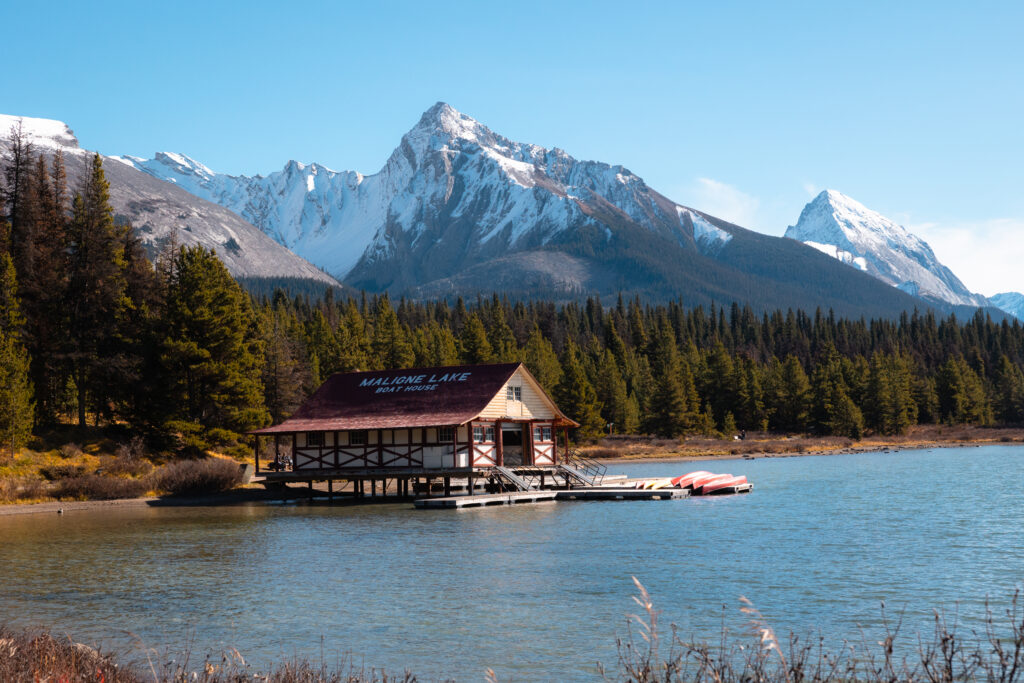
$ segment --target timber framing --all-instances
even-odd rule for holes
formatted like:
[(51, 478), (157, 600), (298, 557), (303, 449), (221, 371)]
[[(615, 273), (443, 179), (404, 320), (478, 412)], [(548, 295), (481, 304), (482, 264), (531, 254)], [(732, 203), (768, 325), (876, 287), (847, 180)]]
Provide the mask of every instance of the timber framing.
[[(336, 374), (329, 378), (290, 418), (277, 425), (255, 431), (256, 472), (272, 483), (328, 481), (331, 486), (336, 478), (359, 482), (395, 479), (408, 489), (408, 480), (442, 478), (447, 489), (452, 477), (473, 480), (503, 466), (554, 470), (564, 457), (558, 444), (559, 429), (568, 448), (568, 429), (579, 425), (560, 410), (522, 363), (426, 368)], [(270, 438), (270, 452), (261, 459), (260, 441)]]

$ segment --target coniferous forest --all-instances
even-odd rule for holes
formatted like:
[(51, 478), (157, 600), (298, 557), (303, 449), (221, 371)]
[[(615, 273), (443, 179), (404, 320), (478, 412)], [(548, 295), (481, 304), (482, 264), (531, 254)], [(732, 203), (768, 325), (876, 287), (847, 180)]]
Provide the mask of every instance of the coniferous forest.
[(918, 423), (997, 425), (1024, 423), (1024, 331), (1019, 322), (994, 322), (981, 313), (966, 322), (922, 312), (907, 313), (896, 320), (846, 320), (823, 311), (757, 312), (741, 305), (688, 309), (679, 304), (652, 306), (638, 300), (569, 302), (513, 301), (493, 295), (469, 302), (392, 301), (387, 295), (350, 297), (243, 290), (211, 250), (168, 244), (151, 260), (129, 226), (115, 221), (100, 156), (77, 187), (69, 187), (60, 153), (42, 156), (15, 133), (2, 176), (3, 219), (0, 240), (0, 450), (17, 450), (36, 432), (59, 425), (120, 426), (146, 437), (155, 447), (177, 451), (240, 447), (246, 430), (284, 419), (331, 372), (522, 360), (568, 415), (582, 424), (575, 437), (586, 440), (608, 432), (676, 437), (747, 430), (828, 435), (900, 434)]

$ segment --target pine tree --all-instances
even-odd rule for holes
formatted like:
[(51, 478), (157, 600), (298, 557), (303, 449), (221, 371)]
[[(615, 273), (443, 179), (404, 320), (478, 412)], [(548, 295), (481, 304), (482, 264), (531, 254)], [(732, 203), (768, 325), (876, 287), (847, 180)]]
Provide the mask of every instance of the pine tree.
[[(92, 157), (91, 168), (73, 202), (73, 213), (69, 231), (69, 279), (67, 291), (69, 323), (69, 356), (74, 369), (74, 380), (77, 391), (78, 425), (85, 426), (88, 393), (110, 359), (102, 353), (109, 349), (116, 332), (115, 323), (124, 304), (124, 288), (123, 230), (115, 225), (109, 199), (109, 185), (104, 176), (101, 157), (97, 154)], [(93, 396), (94, 403), (103, 402), (104, 396)]]
[(377, 369), (391, 369), (411, 367), (415, 357), (409, 337), (408, 330), (401, 325), (387, 294), (378, 299), (375, 309), (371, 353), (373, 361)]
[(780, 364), (776, 359), (772, 364), (768, 375), (767, 398), (766, 403), (772, 407), (768, 422), (773, 430), (787, 432), (800, 432), (808, 429), (808, 419), (810, 384), (805, 371), (796, 356), (790, 355)]
[(688, 414), (694, 410), (694, 406), (688, 404), (683, 378), (683, 373), (674, 336), (666, 320), (662, 319), (659, 325), (651, 353), (651, 369), (653, 377), (653, 388), (647, 408), (647, 417), (645, 428), (648, 432), (669, 438), (680, 436), (689, 426)]
[(479, 364), (492, 362), (494, 357), (492, 348), (483, 325), (478, 315), (474, 312), (467, 316), (460, 337), (460, 358), (463, 364)]
[(580, 424), (579, 428), (575, 430), (577, 439), (584, 440), (594, 439), (603, 433), (604, 423), (600, 414), (600, 408), (594, 388), (585, 375), (580, 361), (577, 347), (571, 341), (567, 346), (561, 362), (563, 373), (562, 378), (555, 391), (556, 403), (568, 416)]
[(166, 332), (162, 348), (162, 365), (167, 381), (165, 404), (170, 422), (194, 424), (206, 430), (216, 428), (239, 432), (263, 425), (267, 419), (260, 376), (262, 349), (255, 318), (249, 299), (233, 279), (214, 252), (198, 246), (182, 247), (175, 258), (167, 289), (165, 318)]
[(20, 314), (15, 269), (10, 255), (3, 252), (0, 256), (0, 448), (7, 448), (13, 456), (26, 442), (31, 433), (34, 409), (29, 372), (29, 356), (22, 342), (24, 322)]
[(291, 415), (305, 397), (312, 383), (309, 364), (302, 362), (301, 356), (297, 342), (289, 333), (288, 314), (284, 309), (271, 309), (264, 312), (261, 323), (264, 354), (262, 381), (264, 392), (264, 401), (273, 423), (278, 423)]
[(551, 342), (545, 339), (536, 323), (521, 353), (521, 360), (546, 391), (550, 393), (554, 391), (562, 376), (562, 371), (558, 357), (553, 348)]

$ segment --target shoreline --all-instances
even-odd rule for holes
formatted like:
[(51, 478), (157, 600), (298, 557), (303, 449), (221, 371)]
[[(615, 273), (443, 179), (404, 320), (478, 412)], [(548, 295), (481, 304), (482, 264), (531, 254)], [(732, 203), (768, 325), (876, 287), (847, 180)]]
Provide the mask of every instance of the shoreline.
[[(641, 463), (665, 463), (817, 456), (839, 456), (865, 453), (946, 448), (993, 446), (1024, 446), (1024, 441), (1004, 441), (988, 438), (970, 439), (887, 441), (868, 444), (836, 446), (773, 452), (751, 449), (747, 452), (709, 452), (689, 452), (681, 451), (641, 452), (619, 456), (603, 457), (589, 456), (598, 462), (611, 466)], [(106, 500), (56, 501), (4, 504), (0, 506), (0, 517), (27, 514), (60, 514), (113, 507), (216, 507), (254, 502), (299, 500), (307, 496), (305, 490), (288, 493), (281, 490), (270, 490), (250, 486), (218, 494), (190, 497), (144, 497)], [(745, 442), (752, 445), (759, 444), (766, 446), (784, 444), (785, 439)], [(734, 448), (743, 441), (721, 442)], [(342, 499), (336, 504), (345, 504)]]
[(818, 456), (836, 456), (883, 452), (898, 452), (906, 450), (920, 450), (944, 448), (995, 446), (1024, 446), (1022, 442), (972, 441), (945, 441), (939, 442), (895, 444), (864, 447), (844, 447), (832, 449), (768, 452), (754, 451), (742, 453), (694, 453), (640, 454), (611, 457), (593, 457), (595, 461), (605, 464), (631, 464), (643, 462), (686, 462), (728, 460), (746, 460), (772, 458), (784, 458)]

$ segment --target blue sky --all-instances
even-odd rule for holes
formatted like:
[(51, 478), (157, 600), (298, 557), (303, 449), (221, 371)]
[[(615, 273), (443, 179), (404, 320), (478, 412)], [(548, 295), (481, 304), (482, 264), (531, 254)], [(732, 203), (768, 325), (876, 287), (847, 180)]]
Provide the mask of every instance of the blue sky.
[(827, 187), (839, 190), (912, 228), (975, 292), (1024, 291), (1024, 40), (1024, 3), (866, 2), (855, 3), (523, 2), (506, 3), (394, 2), (201, 2), (4, 3), (0, 11), (4, 31), (0, 113), (61, 119), (71, 125), (84, 146), (109, 154), (151, 155), (157, 151), (182, 151), (218, 171), (248, 174), (278, 170), (290, 159), (374, 173), (423, 111), (441, 99), (510, 138), (564, 149), (576, 157), (623, 164), (675, 200), (771, 234), (782, 234), (814, 192)]

